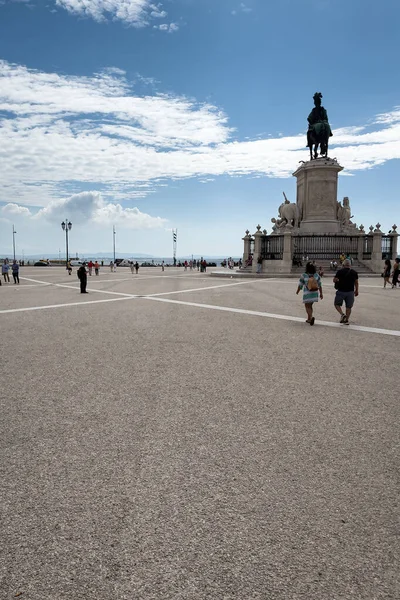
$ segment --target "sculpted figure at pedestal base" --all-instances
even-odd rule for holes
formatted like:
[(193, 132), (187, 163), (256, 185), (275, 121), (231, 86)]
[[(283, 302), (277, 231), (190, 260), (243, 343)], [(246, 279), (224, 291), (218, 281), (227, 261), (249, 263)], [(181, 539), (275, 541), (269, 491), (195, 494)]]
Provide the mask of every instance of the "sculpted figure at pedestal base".
[(285, 224), (295, 227), (299, 227), (299, 213), (297, 204), (289, 202), (285, 195), (285, 202), (280, 205), (279, 210), (279, 215), (282, 220), (287, 222)]
[(352, 216), (348, 197), (344, 197), (343, 200), (343, 206), (339, 200), (337, 203), (337, 217), (340, 222), (342, 230), (356, 229), (357, 228), (356, 224), (351, 221)]

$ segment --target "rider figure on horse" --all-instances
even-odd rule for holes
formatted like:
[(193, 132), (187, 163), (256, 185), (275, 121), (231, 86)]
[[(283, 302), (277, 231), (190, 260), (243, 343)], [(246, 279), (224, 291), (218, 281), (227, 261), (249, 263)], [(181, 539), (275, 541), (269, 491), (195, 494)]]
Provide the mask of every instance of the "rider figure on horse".
[[(327, 157), (329, 137), (333, 135), (329, 124), (327, 112), (321, 104), (322, 94), (318, 91), (313, 97), (315, 106), (312, 110), (308, 117), (308, 121), (309, 125), (307, 133), (307, 145), (310, 149), (311, 160), (318, 157), (318, 144), (321, 148), (321, 156)], [(312, 150), (314, 144), (314, 157)]]

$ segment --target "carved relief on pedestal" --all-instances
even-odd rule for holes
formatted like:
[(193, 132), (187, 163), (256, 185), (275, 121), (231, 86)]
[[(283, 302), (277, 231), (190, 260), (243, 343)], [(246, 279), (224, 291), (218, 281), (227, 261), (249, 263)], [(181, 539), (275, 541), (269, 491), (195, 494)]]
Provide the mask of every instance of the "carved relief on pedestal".
[(320, 218), (324, 217), (329, 218), (336, 218), (334, 200), (334, 193), (333, 184), (327, 181), (315, 180), (309, 183), (309, 191), (307, 203), (307, 217), (316, 217)]

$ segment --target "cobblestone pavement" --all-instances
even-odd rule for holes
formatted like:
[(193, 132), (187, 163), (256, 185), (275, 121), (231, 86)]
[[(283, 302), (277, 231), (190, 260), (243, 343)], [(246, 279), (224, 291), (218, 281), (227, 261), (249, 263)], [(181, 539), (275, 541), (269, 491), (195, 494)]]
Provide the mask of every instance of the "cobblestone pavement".
[(382, 289), (381, 279), (363, 279), (350, 326), (339, 325), (333, 305), (334, 290), (330, 277), (324, 283), (325, 299), (316, 306), (316, 326), (305, 325), (305, 313), (293, 280), (227, 281), (177, 269), (140, 269), (138, 277), (122, 267), (115, 275), (104, 268), (99, 277), (89, 277), (89, 295), (80, 295), (75, 270), (71, 278), (60, 268), (21, 268), (21, 285), (0, 286), (0, 313), (2, 372), (0, 436), (0, 598), (32, 600), (117, 600), (128, 599), (297, 600), (394, 599), (400, 597), (398, 527), (400, 290)]

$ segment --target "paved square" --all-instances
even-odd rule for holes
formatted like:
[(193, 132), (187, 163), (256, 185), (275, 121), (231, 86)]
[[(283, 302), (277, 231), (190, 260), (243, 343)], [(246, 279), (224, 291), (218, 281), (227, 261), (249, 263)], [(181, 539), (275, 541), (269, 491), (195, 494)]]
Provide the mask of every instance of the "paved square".
[(323, 278), (325, 299), (317, 304), (315, 327), (305, 325), (305, 313), (293, 279), (223, 280), (180, 269), (140, 269), (138, 277), (126, 269), (87, 278), (89, 295), (80, 295), (77, 277), (57, 268), (22, 268), (20, 286), (2, 284), (0, 292), (1, 354), (3, 361), (1, 396), (1, 598), (90, 600), (151, 599), (378, 599), (399, 597), (398, 511), (400, 290), (382, 289), (381, 278), (362, 279), (350, 327), (340, 326), (333, 305), (334, 290), (330, 277)]

